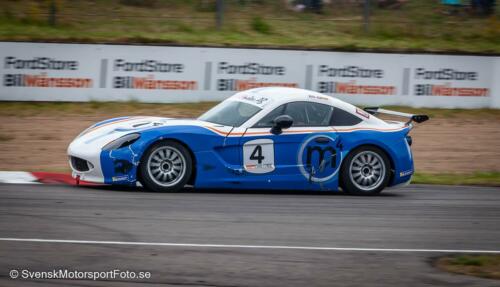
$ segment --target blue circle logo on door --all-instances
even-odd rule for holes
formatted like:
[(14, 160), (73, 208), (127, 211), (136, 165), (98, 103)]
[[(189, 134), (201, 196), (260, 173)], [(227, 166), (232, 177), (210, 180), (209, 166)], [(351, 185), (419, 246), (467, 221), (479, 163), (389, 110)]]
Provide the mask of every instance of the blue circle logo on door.
[(323, 135), (317, 135), (307, 139), (302, 145), (299, 150), (298, 159), (298, 163), (300, 171), (309, 181), (319, 183), (327, 181), (334, 177), (338, 172), (341, 159), (341, 154), (337, 152), (336, 145), (337, 143), (335, 139), (329, 136)]

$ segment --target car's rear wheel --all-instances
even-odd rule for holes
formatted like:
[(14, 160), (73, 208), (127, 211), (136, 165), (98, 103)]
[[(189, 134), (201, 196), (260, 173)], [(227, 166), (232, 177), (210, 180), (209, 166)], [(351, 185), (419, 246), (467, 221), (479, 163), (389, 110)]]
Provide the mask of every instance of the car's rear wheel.
[(341, 171), (341, 184), (344, 190), (345, 191), (350, 194), (361, 195), (374, 195), (380, 193), (388, 184), (390, 177), (390, 163), (386, 154), (379, 148), (372, 146), (362, 146), (352, 151), (345, 159)]
[(188, 150), (182, 145), (175, 141), (167, 140), (152, 145), (145, 153), (139, 167), (140, 173), (141, 183), (147, 188), (154, 191), (165, 192), (173, 192), (178, 191), (184, 187), (191, 176), (192, 170), (192, 159)]

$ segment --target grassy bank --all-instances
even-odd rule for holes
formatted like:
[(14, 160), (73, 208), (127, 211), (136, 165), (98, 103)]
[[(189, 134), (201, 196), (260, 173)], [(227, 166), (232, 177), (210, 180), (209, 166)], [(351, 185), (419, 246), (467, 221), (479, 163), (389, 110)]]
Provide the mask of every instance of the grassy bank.
[(0, 116), (7, 116), (26, 117), (35, 116), (76, 115), (91, 116), (95, 114), (107, 114), (110, 116), (137, 115), (168, 116), (174, 114), (189, 118), (195, 117), (217, 104), (217, 102), (187, 103), (171, 104), (163, 104), (141, 103), (133, 101), (121, 102), (101, 102), (93, 101), (91, 102), (0, 102)]
[(463, 8), (455, 15), (446, 15), (447, 9), (434, 0), (410, 0), (399, 9), (384, 9), (374, 7), (368, 32), (364, 30), (361, 5), (353, 4), (333, 4), (325, 6), (322, 14), (307, 12), (294, 12), (281, 1), (262, 0), (258, 1), (226, 1), (224, 24), (220, 30), (216, 29), (213, 1), (195, 1), (165, 0), (147, 1), (99, 0), (91, 1), (73, 0), (57, 0), (56, 25), (48, 25), (49, 1), (19, 0), (3, 2), (0, 8), (0, 40), (33, 40), (40, 41), (145, 43), (232, 46), (278, 47), (353, 50), (430, 51), (500, 53), (500, 27), (499, 12), (488, 18), (470, 15)]
[(493, 279), (500, 279), (500, 255), (458, 255), (454, 256), (447, 256), (439, 259), (435, 262), (435, 266), (441, 269), (449, 272), (472, 276), (488, 278)]
[(450, 185), (471, 185), (494, 186), (500, 186), (500, 172), (479, 172), (466, 174), (460, 173), (441, 173), (433, 174), (417, 172), (413, 177), (412, 183), (419, 184), (427, 184)]

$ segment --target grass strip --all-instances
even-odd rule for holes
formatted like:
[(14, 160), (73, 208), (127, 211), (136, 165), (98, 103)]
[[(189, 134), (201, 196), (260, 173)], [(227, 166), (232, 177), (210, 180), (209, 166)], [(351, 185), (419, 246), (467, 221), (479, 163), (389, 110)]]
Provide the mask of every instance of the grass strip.
[(467, 174), (455, 173), (441, 173), (437, 174), (423, 173), (417, 172), (412, 179), (412, 183), (417, 184), (426, 184), (449, 185), (471, 185), (494, 186), (500, 186), (500, 172), (476, 172)]
[(500, 255), (455, 255), (453, 256), (448, 256), (439, 258), (435, 262), (435, 266), (440, 269), (450, 272), (460, 274), (493, 279), (500, 279)]

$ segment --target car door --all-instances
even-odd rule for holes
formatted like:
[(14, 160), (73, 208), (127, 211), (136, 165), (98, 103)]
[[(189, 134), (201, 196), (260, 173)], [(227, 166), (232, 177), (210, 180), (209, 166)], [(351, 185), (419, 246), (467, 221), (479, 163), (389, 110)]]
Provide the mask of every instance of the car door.
[[(254, 188), (301, 189), (320, 189), (320, 183), (331, 179), (338, 162), (338, 149), (336, 140), (337, 136), (330, 124), (333, 107), (323, 104), (299, 101), (288, 103), (278, 107), (265, 116), (252, 127), (248, 128), (240, 140), (242, 151), (243, 167), (245, 171), (244, 181), (247, 187)], [(281, 115), (289, 115), (293, 120), (293, 125), (279, 134), (270, 133), (275, 118)]]

